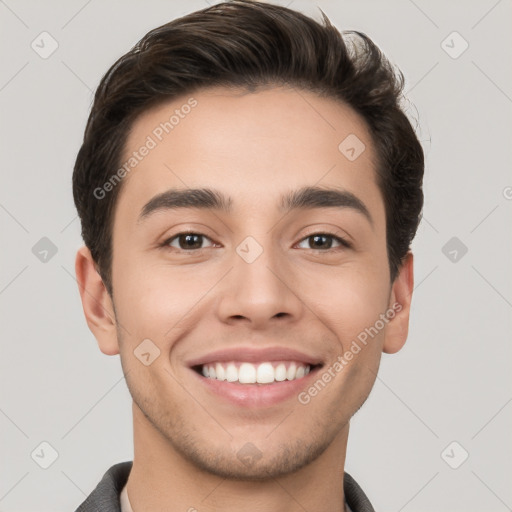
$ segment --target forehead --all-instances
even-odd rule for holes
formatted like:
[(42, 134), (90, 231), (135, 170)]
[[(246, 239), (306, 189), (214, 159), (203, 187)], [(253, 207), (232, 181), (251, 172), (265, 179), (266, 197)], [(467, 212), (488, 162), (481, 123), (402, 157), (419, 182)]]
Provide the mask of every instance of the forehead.
[(333, 186), (355, 192), (366, 202), (377, 203), (381, 200), (375, 178), (376, 156), (370, 134), (364, 119), (344, 103), (301, 90), (281, 87), (248, 92), (240, 89), (212, 88), (185, 95), (146, 111), (134, 122), (126, 142), (123, 159), (127, 171), (116, 210), (126, 215), (135, 215), (151, 197), (171, 188), (194, 188), (205, 187), (222, 190), (233, 199), (233, 212), (243, 207), (244, 211), (261, 211), (262, 207), (276, 203), (283, 192), (307, 186)]

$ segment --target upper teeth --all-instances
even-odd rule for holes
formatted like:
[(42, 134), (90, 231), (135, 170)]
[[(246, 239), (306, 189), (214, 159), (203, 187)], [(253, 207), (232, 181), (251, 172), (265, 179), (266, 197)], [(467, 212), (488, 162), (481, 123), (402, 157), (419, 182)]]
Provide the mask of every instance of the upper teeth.
[(245, 362), (238, 365), (233, 362), (227, 363), (218, 363), (206, 364), (202, 366), (202, 373), (205, 377), (220, 380), (225, 380), (229, 382), (238, 382), (244, 384), (259, 383), (263, 384), (277, 381), (292, 380), (301, 378), (308, 374), (310, 370), (310, 365), (292, 362), (292, 364), (264, 362), (256, 365)]

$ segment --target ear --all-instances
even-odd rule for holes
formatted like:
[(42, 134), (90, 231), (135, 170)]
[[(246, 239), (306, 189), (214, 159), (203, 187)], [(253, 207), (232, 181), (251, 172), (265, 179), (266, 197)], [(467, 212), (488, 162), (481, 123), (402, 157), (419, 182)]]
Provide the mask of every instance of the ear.
[(389, 321), (386, 328), (385, 337), (383, 345), (383, 352), (388, 353), (397, 353), (403, 346), (407, 338), (408, 332), (410, 309), (414, 285), (413, 270), (413, 254), (409, 251), (406, 256), (393, 283), (390, 296), (389, 311), (394, 311), (394, 316), (388, 315)]
[(85, 245), (77, 251), (75, 263), (75, 270), (85, 317), (90, 330), (94, 335), (102, 352), (107, 355), (114, 355), (119, 353), (115, 317), (113, 305), (111, 298), (99, 274), (96, 269), (95, 263), (89, 250)]

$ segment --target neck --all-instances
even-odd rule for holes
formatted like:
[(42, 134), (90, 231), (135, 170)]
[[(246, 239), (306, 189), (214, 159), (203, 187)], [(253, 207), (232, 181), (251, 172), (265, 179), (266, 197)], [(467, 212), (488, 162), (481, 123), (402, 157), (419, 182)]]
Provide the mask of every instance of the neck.
[(322, 454), (308, 465), (290, 474), (262, 481), (249, 481), (226, 479), (203, 470), (177, 452), (169, 441), (150, 423), (137, 406), (133, 403), (134, 435), (134, 460), (127, 484), (127, 491), (133, 511), (172, 512), (212, 512), (220, 510), (227, 512), (246, 510), (249, 503), (254, 505), (260, 510), (271, 512), (300, 512), (320, 509), (324, 512), (336, 512), (345, 511), (345, 501), (343, 487), (344, 468), (348, 435), (348, 424)]

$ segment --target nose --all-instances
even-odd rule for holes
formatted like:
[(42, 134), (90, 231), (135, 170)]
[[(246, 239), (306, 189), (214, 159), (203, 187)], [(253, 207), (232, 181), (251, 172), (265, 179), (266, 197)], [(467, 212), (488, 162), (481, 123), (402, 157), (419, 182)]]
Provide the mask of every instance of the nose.
[(303, 313), (304, 304), (300, 298), (300, 291), (296, 290), (299, 280), (295, 272), (287, 265), (285, 260), (267, 248), (253, 261), (239, 255), (243, 252), (233, 254), (231, 269), (222, 281), (222, 286), (219, 287), (218, 316), (225, 323), (245, 322), (253, 329), (261, 329), (269, 326), (269, 323), (289, 323), (296, 322)]

